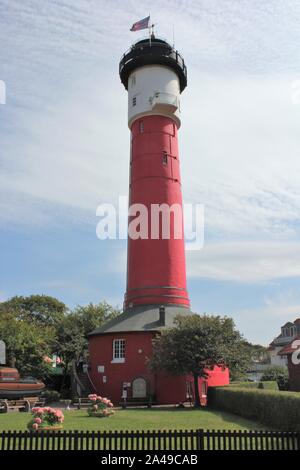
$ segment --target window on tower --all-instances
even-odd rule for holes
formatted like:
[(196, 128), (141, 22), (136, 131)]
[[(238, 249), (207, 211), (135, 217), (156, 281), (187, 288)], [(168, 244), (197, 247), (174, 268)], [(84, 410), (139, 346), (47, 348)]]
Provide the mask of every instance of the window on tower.
[(125, 340), (123, 339), (117, 339), (113, 340), (113, 358), (112, 362), (119, 363), (125, 362)]
[(163, 165), (166, 166), (168, 162), (168, 156), (166, 151), (163, 151)]
[(134, 74), (131, 78), (131, 86), (133, 87), (136, 83), (136, 77)]
[(144, 132), (144, 122), (143, 121), (139, 121), (139, 132), (142, 133)]
[(136, 99), (137, 101), (136, 95), (134, 98), (133, 96), (132, 102), (132, 106), (136, 106)]

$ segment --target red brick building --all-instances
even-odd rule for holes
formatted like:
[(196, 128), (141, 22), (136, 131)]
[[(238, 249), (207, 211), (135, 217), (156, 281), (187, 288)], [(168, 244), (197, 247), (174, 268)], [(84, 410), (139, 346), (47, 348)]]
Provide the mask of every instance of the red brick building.
[[(161, 374), (155, 374), (150, 371), (147, 364), (152, 352), (152, 339), (162, 328), (171, 327), (176, 314), (188, 313), (175, 306), (167, 306), (164, 310), (151, 306), (147, 308), (141, 307), (130, 313), (126, 312), (103, 327), (96, 330), (89, 335), (89, 348), (91, 368), (90, 375), (93, 383), (98, 393), (108, 397), (115, 403), (119, 403), (124, 395), (124, 389), (128, 400), (135, 399), (151, 400), (160, 404), (174, 404), (187, 401), (194, 398), (193, 376), (168, 376)], [(213, 370), (208, 371), (209, 377), (205, 379), (199, 379), (199, 390), (202, 403), (206, 403), (207, 386), (225, 385), (229, 383), (229, 369), (216, 366)]]

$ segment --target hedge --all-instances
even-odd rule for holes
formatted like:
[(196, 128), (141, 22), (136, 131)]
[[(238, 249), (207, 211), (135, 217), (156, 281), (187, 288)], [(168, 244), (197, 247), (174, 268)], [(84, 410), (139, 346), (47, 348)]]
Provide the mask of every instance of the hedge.
[(253, 389), (257, 389), (258, 387), (258, 382), (252, 382), (248, 381), (250, 382), (234, 382), (230, 383), (230, 387), (247, 388)]
[(252, 389), (261, 389), (278, 390), (278, 385), (276, 381), (266, 381), (262, 382), (234, 382), (230, 384), (230, 387), (234, 387)]
[(242, 417), (255, 420), (274, 429), (291, 431), (300, 430), (300, 393), (257, 389), (240, 388), (228, 386), (229, 387), (210, 387), (208, 391), (208, 404), (210, 407), (234, 413)]

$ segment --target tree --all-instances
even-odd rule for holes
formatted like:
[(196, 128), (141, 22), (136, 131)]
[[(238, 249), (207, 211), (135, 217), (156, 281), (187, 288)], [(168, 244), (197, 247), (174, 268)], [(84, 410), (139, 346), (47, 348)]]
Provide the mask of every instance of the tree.
[(233, 381), (247, 380), (247, 373), (251, 364), (256, 363), (265, 364), (271, 361), (267, 350), (264, 346), (258, 345), (253, 345), (247, 341), (243, 340), (239, 346), (239, 350), (234, 352), (234, 356), (239, 359), (237, 364), (234, 363), (234, 358), (233, 358), (230, 370), (230, 379)]
[(32, 375), (42, 379), (46, 377), (50, 370), (49, 366), (44, 362), (44, 356), (50, 352), (50, 343), (54, 340), (53, 329), (49, 327), (41, 328), (35, 324), (31, 324), (23, 320), (17, 320), (10, 314), (1, 314), (0, 321), (0, 338), (4, 341), (6, 345), (7, 363), (12, 367), (17, 367), (21, 375)]
[(265, 370), (265, 371), (262, 377), (261, 376), (261, 381), (276, 381), (280, 390), (288, 390), (289, 380), (289, 376), (288, 371), (285, 367), (279, 366), (272, 366)]
[(0, 302), (0, 338), (6, 343), (7, 351), (7, 361), (10, 366), (16, 366), (22, 375), (34, 375), (40, 378), (44, 378), (50, 373), (50, 368), (43, 359), (46, 355), (51, 354), (56, 334), (56, 329), (58, 325), (63, 319), (67, 311), (66, 305), (55, 298), (43, 295), (32, 295), (27, 297), (21, 296), (16, 296), (4, 302)]
[(59, 324), (56, 333), (56, 341), (55, 352), (63, 359), (64, 374), (61, 386), (61, 390), (63, 389), (66, 377), (69, 372), (72, 362), (78, 363), (81, 358), (87, 359), (88, 353), (88, 334), (97, 327), (101, 326), (107, 321), (119, 314), (119, 310), (114, 308), (105, 302), (94, 304), (91, 303), (86, 306), (78, 306), (66, 316), (63, 319)]
[(56, 332), (55, 351), (59, 356), (62, 360), (63, 370), (63, 376), (60, 389), (60, 392), (62, 392), (64, 388), (67, 375), (70, 371), (70, 367), (73, 361), (78, 362), (79, 359), (82, 353), (85, 342), (85, 338), (82, 326), (77, 321), (76, 315), (71, 313), (62, 320), (59, 325)]
[(11, 313), (15, 319), (27, 321), (44, 327), (47, 326), (54, 326), (62, 320), (67, 311), (66, 305), (55, 298), (43, 295), (32, 295), (27, 297), (19, 296), (15, 296), (4, 302), (0, 303), (0, 315), (3, 313)]
[(114, 308), (106, 302), (104, 301), (97, 304), (90, 303), (85, 306), (77, 306), (71, 313), (76, 316), (76, 321), (82, 326), (85, 336), (96, 328), (101, 326), (108, 321), (120, 314), (121, 312), (118, 308)]
[(238, 367), (240, 361), (239, 354), (243, 341), (242, 337), (235, 327), (233, 320), (227, 317), (223, 317), (210, 315), (200, 315), (195, 314), (188, 316), (177, 316), (175, 320), (175, 327), (161, 332), (153, 341), (153, 355), (150, 361), (150, 368), (155, 371), (165, 371), (175, 375), (192, 374), (194, 379), (195, 399), (195, 406), (200, 407), (200, 400), (198, 386), (198, 378), (207, 376), (206, 372), (207, 368), (216, 364), (224, 364), (228, 366)]
[(78, 306), (71, 312), (64, 303), (53, 297), (42, 295), (32, 295), (27, 297), (16, 296), (0, 304), (0, 338), (6, 343), (7, 351), (7, 362), (12, 366), (18, 368), (21, 374), (35, 375), (40, 378), (45, 378), (51, 370), (50, 366), (46, 364), (43, 358), (48, 355), (57, 354), (63, 359), (64, 373), (63, 383), (73, 361), (78, 362), (79, 358), (87, 356), (88, 345), (87, 334), (94, 329), (120, 313), (118, 309), (115, 309), (105, 302), (83, 306)]

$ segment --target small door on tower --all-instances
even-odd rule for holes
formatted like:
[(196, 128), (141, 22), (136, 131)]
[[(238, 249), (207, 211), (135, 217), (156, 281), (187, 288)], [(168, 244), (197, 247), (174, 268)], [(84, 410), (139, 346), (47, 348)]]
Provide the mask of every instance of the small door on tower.
[(147, 396), (147, 382), (143, 377), (139, 377), (135, 379), (134, 379), (132, 383), (132, 398), (146, 398)]

